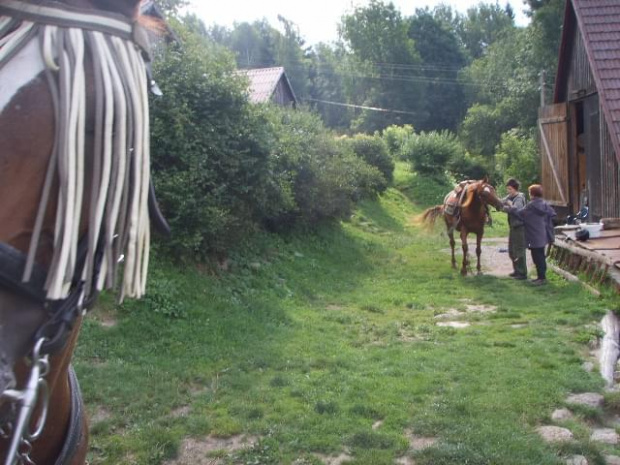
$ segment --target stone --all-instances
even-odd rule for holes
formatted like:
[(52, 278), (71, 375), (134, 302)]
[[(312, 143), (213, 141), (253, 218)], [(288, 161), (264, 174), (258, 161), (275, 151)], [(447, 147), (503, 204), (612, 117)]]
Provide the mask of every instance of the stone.
[(604, 457), (607, 465), (620, 465), (620, 457), (612, 455), (609, 455)]
[(449, 327), (453, 328), (460, 329), (466, 328), (470, 326), (470, 323), (466, 322), (448, 321), (450, 322), (441, 322), (437, 323), (437, 326), (442, 327)]
[(571, 457), (566, 460), (566, 465), (589, 465), (589, 463), (586, 457), (580, 455), (576, 455)]
[(589, 465), (589, 463), (586, 457), (580, 455), (576, 455), (571, 457), (566, 460), (566, 465)]
[(558, 409), (553, 412), (551, 417), (553, 421), (560, 422), (570, 420), (574, 418), (574, 417), (573, 413), (569, 410), (565, 408), (561, 408), (563, 409)]
[(555, 426), (540, 426), (536, 430), (544, 441), (551, 443), (556, 442), (567, 442), (573, 440), (573, 433), (568, 429)]
[(615, 445), (620, 442), (620, 437), (617, 432), (613, 429), (609, 428), (603, 428), (601, 429), (597, 429), (593, 430), (591, 437), (591, 441), (599, 442), (607, 444)]
[(582, 393), (578, 394), (571, 395), (565, 400), (569, 404), (574, 404), (586, 406), (593, 408), (598, 408), (602, 406), (604, 402), (604, 398), (601, 394), (595, 393)]
[(593, 362), (587, 361), (582, 364), (582, 368), (587, 372), (590, 373), (594, 370), (595, 366)]

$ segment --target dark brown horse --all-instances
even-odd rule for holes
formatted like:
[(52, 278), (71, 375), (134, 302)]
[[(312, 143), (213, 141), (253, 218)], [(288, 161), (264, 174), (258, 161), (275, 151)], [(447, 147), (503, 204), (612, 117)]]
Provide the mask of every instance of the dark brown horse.
[[(82, 313), (103, 288), (120, 288), (121, 297), (139, 297), (144, 292), (149, 246), (149, 144), (147, 74), (144, 58), (148, 55), (148, 39), (138, 20), (140, 0), (40, 0), (32, 1), (0, 0), (0, 464), (84, 464), (88, 441), (88, 429), (77, 382), (70, 365), (79, 330)], [(123, 268), (118, 265), (121, 255), (125, 258)]]
[(470, 232), (476, 234), (477, 273), (481, 272), (480, 258), (481, 254), (481, 243), (487, 216), (487, 205), (491, 205), (499, 210), (503, 206), (501, 200), (497, 197), (494, 187), (488, 183), (487, 177), (479, 181), (468, 181), (459, 184), (455, 190), (447, 194), (443, 205), (437, 205), (426, 210), (422, 215), (423, 221), (433, 224), (439, 216), (443, 216), (445, 221), (450, 242), (452, 267), (456, 269), (454, 230), (459, 231), (462, 245), (463, 257), (461, 273), (464, 277), (467, 273), (468, 259), (468, 248), (467, 237)]

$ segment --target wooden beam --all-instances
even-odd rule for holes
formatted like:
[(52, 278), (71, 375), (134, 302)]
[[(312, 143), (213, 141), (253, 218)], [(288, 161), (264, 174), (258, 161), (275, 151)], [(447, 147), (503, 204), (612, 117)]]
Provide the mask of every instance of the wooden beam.
[(576, 276), (562, 269), (557, 266), (552, 264), (547, 264), (552, 271), (561, 276), (565, 279), (570, 282), (576, 282), (580, 283), (583, 287), (595, 296), (600, 297), (601, 293), (596, 289), (588, 284), (583, 282)]

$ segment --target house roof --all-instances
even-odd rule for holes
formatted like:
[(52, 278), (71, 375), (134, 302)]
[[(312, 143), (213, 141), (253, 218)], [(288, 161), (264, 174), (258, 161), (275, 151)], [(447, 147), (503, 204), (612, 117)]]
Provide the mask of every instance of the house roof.
[(270, 101), (279, 82), (282, 78), (288, 87), (294, 100), (297, 101), (291, 85), (286, 75), (283, 67), (273, 67), (271, 68), (251, 69), (239, 70), (239, 73), (247, 75), (250, 80), (250, 101), (253, 103), (262, 103)]
[(558, 69), (554, 99), (556, 103), (560, 101), (562, 90), (560, 86), (562, 82), (566, 82), (570, 58), (567, 52), (576, 27), (581, 30), (589, 62), (598, 91), (600, 103), (609, 128), (616, 155), (620, 158), (620, 2), (616, 0), (567, 0), (566, 5)]

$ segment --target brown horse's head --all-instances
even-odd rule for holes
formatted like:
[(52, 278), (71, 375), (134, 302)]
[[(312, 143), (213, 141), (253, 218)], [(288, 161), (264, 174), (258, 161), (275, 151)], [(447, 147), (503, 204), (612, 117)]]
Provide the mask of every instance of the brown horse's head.
[[(13, 414), (11, 405), (2, 395), (8, 388), (22, 389), (28, 369), (22, 360), (32, 352), (37, 331), (50, 317), (50, 302), (61, 301), (71, 294), (73, 278), (90, 274), (91, 297), (99, 289), (109, 286), (113, 279), (110, 267), (125, 250), (124, 240), (137, 232), (148, 248), (148, 215), (145, 210), (148, 187), (148, 111), (145, 86), (146, 78), (141, 51), (132, 43), (127, 33), (102, 37), (109, 31), (87, 32), (57, 32), (42, 20), (38, 29), (28, 29), (28, 23), (14, 19), (8, 32), (23, 31), (24, 41), (8, 41), (14, 52), (5, 60), (0, 47), (0, 224), (0, 242), (47, 275), (47, 284), (39, 286), (37, 299), (0, 281), (0, 429)], [(83, 13), (100, 15), (102, 11), (116, 13), (126, 18), (129, 30), (139, 11), (140, 0), (59, 0)], [(59, 390), (66, 388), (67, 370), (78, 328), (76, 324), (65, 345), (53, 358), (48, 382), (52, 395), (50, 421), (62, 416), (54, 402), (54, 385), (58, 380)], [(134, 256), (132, 285), (124, 291), (128, 296), (141, 294), (148, 255), (144, 250)], [(63, 444), (47, 444), (43, 440), (35, 444), (33, 455), (37, 463), (55, 463), (55, 454)], [(0, 0), (0, 17), (21, 18), (8, 0)], [(19, 257), (18, 265), (4, 270), (15, 275), (15, 283), (20, 284), (24, 271)], [(93, 270), (98, 259), (108, 271), (97, 281)], [(128, 55), (130, 65), (111, 69), (112, 62), (121, 62)], [(0, 440), (0, 462), (4, 462), (7, 444)], [(136, 210), (129, 214), (122, 208), (132, 202)], [(25, 5), (37, 3), (50, 8), (54, 3), (23, 1)], [(62, 434), (67, 428), (62, 422), (53, 426)], [(59, 53), (61, 43), (72, 48), (63, 55)], [(0, 255), (0, 266), (6, 265), (7, 259)], [(139, 111), (141, 120), (129, 120)], [(84, 260), (79, 259), (82, 244)], [(109, 57), (102, 66), (102, 56)]]
[(494, 187), (488, 182), (486, 175), (483, 179), (472, 183), (468, 185), (465, 199), (461, 207), (469, 207), (478, 198), (482, 204), (490, 205), (494, 207), (499, 211), (503, 206), (501, 199), (497, 195)]

